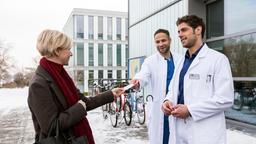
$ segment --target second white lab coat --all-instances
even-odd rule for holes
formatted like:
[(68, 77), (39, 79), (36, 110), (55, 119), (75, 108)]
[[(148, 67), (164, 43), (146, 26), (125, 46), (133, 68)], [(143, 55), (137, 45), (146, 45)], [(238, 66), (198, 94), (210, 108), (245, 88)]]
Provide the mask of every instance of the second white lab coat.
[[(205, 43), (204, 45), (195, 58), (189, 68), (184, 77), (184, 104), (187, 105), (189, 111), (192, 117), (187, 118), (185, 121), (174, 117), (170, 116), (170, 128), (171, 134), (169, 144), (184, 144), (180, 140), (183, 138), (176, 133), (180, 131), (185, 138), (190, 142), (187, 144), (226, 144), (226, 129), (224, 111), (228, 108), (232, 106), (234, 97), (233, 79), (231, 73), (230, 65), (228, 60), (226, 56), (214, 50), (208, 48), (208, 47)], [(179, 78), (180, 72), (183, 66), (184, 60), (184, 56), (183, 59), (177, 68), (177, 72), (174, 77), (169, 87), (172, 91), (165, 98), (173, 102), (173, 104), (177, 104), (179, 82)]]
[[(144, 87), (145, 85), (149, 84), (150, 88), (152, 92), (153, 100), (153, 102), (149, 103), (147, 118), (148, 118), (148, 125), (149, 143), (152, 144), (161, 144), (163, 140), (163, 119), (164, 115), (161, 109), (162, 103), (165, 98), (166, 94), (166, 90), (167, 68), (167, 61), (158, 52), (145, 59), (144, 63), (142, 65), (141, 69), (139, 73), (137, 73), (133, 79), (138, 79), (140, 83), (140, 87)], [(172, 54), (175, 67), (177, 63), (181, 60), (181, 56), (177, 54), (173, 53)]]

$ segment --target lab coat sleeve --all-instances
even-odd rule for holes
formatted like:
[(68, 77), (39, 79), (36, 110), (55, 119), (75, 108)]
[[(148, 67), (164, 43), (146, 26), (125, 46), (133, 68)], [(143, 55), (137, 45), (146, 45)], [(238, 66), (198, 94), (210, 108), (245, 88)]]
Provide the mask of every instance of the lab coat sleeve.
[(174, 80), (172, 79), (168, 87), (168, 93), (166, 95), (165, 100), (164, 98), (163, 102), (167, 100), (174, 104), (174, 99), (172, 98), (174, 98), (173, 94), (174, 90), (173, 92), (174, 88)]
[(145, 59), (145, 60), (142, 65), (141, 68), (141, 70), (137, 73), (133, 79), (135, 79), (139, 80), (140, 86), (140, 88), (142, 88), (147, 85), (147, 84), (150, 80), (151, 79), (151, 75), (150, 64), (149, 59)]
[(232, 106), (234, 97), (234, 93), (233, 80), (232, 76), (229, 62), (227, 58), (227, 57), (224, 56), (222, 57), (216, 61), (215, 66), (214, 78), (213, 85), (213, 96), (210, 98), (205, 100), (198, 103), (187, 105), (189, 111), (192, 116), (193, 120), (198, 121), (204, 119), (205, 119), (223, 111)]

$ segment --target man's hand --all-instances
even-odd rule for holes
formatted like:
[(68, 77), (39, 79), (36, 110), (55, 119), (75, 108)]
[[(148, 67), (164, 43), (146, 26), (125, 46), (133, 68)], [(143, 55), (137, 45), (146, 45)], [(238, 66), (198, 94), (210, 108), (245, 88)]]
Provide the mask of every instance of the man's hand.
[(162, 111), (163, 111), (165, 115), (171, 115), (171, 114), (174, 109), (173, 104), (169, 101), (168, 100), (164, 101), (164, 103), (162, 105)]
[(188, 117), (189, 117), (189, 112), (187, 106), (182, 104), (177, 104), (179, 105), (174, 106), (174, 109), (171, 113), (173, 116), (179, 118), (184, 119)]
[(138, 89), (140, 87), (139, 80), (135, 79), (132, 79), (130, 82), (130, 84), (134, 84), (133, 90), (134, 89)]

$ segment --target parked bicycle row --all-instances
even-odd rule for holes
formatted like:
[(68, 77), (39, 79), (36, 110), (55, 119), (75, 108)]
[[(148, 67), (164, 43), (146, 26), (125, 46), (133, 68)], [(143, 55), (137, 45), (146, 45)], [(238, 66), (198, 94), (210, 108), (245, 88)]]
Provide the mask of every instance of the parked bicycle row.
[[(103, 117), (104, 119), (108, 119), (109, 118), (111, 123), (113, 127), (117, 127), (123, 120), (127, 126), (131, 125), (132, 120), (133, 121), (137, 122), (142, 125), (145, 123), (146, 119), (145, 101), (144, 96), (144, 91), (139, 89), (129, 89), (120, 97), (114, 100), (114, 102), (103, 105), (102, 108)], [(93, 84), (92, 93), (96, 95), (101, 92), (111, 89), (115, 87), (124, 87), (128, 85), (130, 80), (126, 79), (98, 79), (93, 81)], [(146, 101), (150, 99), (150, 101), (152, 101), (154, 96), (150, 95), (146, 97)]]

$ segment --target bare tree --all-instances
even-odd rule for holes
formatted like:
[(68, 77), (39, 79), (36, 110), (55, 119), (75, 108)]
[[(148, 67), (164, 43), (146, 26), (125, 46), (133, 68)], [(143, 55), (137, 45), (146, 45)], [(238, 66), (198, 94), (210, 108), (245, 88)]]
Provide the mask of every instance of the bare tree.
[(9, 49), (13, 48), (10, 46), (12, 45), (6, 44), (0, 39), (0, 87), (2, 83), (7, 80), (11, 77), (9, 72), (12, 66), (10, 62)]

